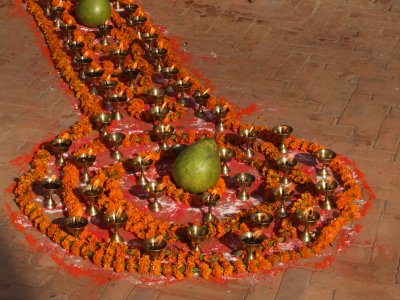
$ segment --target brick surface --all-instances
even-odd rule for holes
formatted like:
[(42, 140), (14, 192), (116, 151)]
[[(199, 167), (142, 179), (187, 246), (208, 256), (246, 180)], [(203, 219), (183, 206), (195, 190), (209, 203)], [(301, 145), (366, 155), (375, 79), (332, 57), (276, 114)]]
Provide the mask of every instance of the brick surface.
[(283, 277), (281, 285), (278, 291), (276, 299), (283, 300), (287, 299), (291, 299), (295, 295), (299, 298), (304, 297), (308, 286), (312, 271), (298, 268), (288, 269), (285, 273), (284, 277)]
[[(195, 279), (166, 285), (137, 286), (137, 274), (128, 274), (114, 279), (109, 272), (93, 268), (92, 272), (102, 277), (100, 281), (85, 275), (75, 276), (49, 258), (50, 253), (62, 260), (64, 266), (77, 266), (91, 269), (91, 264), (68, 256), (58, 247), (48, 248), (48, 240), (34, 229), (27, 227), (25, 233), (18, 232), (10, 222), (4, 203), (10, 204), (12, 211), (17, 211), (10, 194), (2, 194), (21, 171), (18, 166), (12, 165), (8, 161), (31, 152), (33, 146), (69, 126), (80, 118), (72, 107), (73, 95), (64, 92), (65, 87), (47, 58), (48, 52), (38, 47), (44, 41), (29, 15), (23, 10), (21, 1), (0, 0), (0, 36), (2, 43), (0, 50), (0, 120), (2, 127), (0, 135), (0, 162), (2, 201), (0, 208), (0, 232), (1, 250), (0, 292), (2, 299), (206, 299), (398, 299), (400, 246), (398, 236), (400, 207), (399, 203), (400, 165), (399, 129), (400, 85), (399, 0), (366, 1), (362, 0), (343, 1), (306, 0), (260, 1), (234, 0), (138, 1), (151, 16), (154, 23), (165, 26), (168, 37), (187, 44), (181, 46), (193, 59), (185, 63), (188, 68), (204, 75), (216, 95), (227, 98), (240, 107), (245, 108), (254, 103), (259, 107), (256, 113), (244, 117), (244, 121), (270, 126), (286, 122), (294, 127), (296, 136), (316, 141), (354, 160), (364, 174), (378, 198), (372, 205), (369, 214), (358, 223), (362, 225), (361, 233), (354, 236), (347, 252), (339, 254), (332, 266), (322, 270), (290, 269), (271, 275), (265, 275), (219, 283)], [(26, 235), (37, 240), (34, 246), (26, 241)]]
[[(349, 102), (339, 120), (338, 124), (358, 127), (355, 131), (355, 136), (363, 138), (368, 138), (372, 139), (377, 135), (381, 126), (383, 120), (388, 110), (387, 106), (381, 106), (383, 105), (369, 103), (372, 95), (364, 94), (354, 93), (351, 97)], [(365, 120), (370, 120), (366, 123)]]

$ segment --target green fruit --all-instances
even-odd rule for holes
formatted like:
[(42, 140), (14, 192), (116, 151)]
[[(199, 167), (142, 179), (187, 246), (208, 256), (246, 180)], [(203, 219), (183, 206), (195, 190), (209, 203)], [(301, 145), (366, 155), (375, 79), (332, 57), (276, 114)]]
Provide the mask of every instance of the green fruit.
[(221, 170), (220, 159), (217, 146), (214, 140), (206, 139), (194, 143), (183, 150), (178, 156), (173, 165), (173, 176), (175, 183), (185, 191), (190, 193), (197, 194), (203, 193), (216, 184), (220, 176)]
[(76, 14), (79, 21), (82, 24), (89, 27), (96, 27), (105, 23), (110, 17), (111, 13), (110, 2), (107, 0), (81, 0), (78, 5), (76, 9)]

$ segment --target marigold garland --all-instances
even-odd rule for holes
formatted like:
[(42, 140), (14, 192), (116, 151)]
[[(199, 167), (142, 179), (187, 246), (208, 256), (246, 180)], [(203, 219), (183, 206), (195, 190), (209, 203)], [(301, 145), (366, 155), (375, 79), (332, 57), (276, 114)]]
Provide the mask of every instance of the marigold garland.
[[(185, 246), (180, 248), (171, 247), (163, 253), (159, 259), (151, 260), (149, 256), (124, 244), (98, 240), (96, 236), (89, 232), (83, 232), (77, 239), (68, 234), (58, 225), (52, 223), (41, 207), (34, 202), (36, 196), (32, 188), (49, 175), (50, 152), (43, 147), (35, 153), (31, 165), (31, 169), (19, 178), (15, 191), (15, 201), (34, 226), (66, 250), (85, 259), (90, 259), (94, 264), (120, 272), (126, 271), (157, 275), (173, 276), (179, 279), (192, 277), (197, 274), (204, 278), (228, 276), (248, 272), (252, 273), (270, 269), (275, 262), (285, 263), (301, 257), (305, 258), (320, 252), (335, 239), (343, 225), (359, 217), (358, 207), (354, 203), (361, 195), (361, 188), (352, 175), (351, 170), (339, 159), (335, 159), (330, 165), (331, 170), (340, 180), (345, 189), (337, 195), (336, 205), (341, 214), (328, 225), (323, 227), (315, 242), (287, 251), (278, 251), (278, 246), (283, 240), (296, 238), (297, 232), (291, 219), (284, 219), (278, 234), (272, 234), (263, 243), (261, 249), (256, 252), (256, 259), (245, 264), (240, 256), (232, 260), (219, 253), (201, 254), (191, 251)], [(82, 120), (71, 126), (68, 132), (73, 140), (79, 140), (88, 136), (93, 130), (90, 118), (102, 111), (100, 99), (92, 94), (88, 86), (81, 80), (71, 64), (71, 59), (64, 50), (64, 46), (55, 32), (52, 22), (46, 18), (42, 8), (33, 0), (24, 0), (28, 10), (34, 18), (44, 35), (55, 65), (74, 93), (79, 102), (79, 106), (84, 116)], [(155, 219), (149, 214), (138, 210), (134, 205), (124, 199), (119, 180), (126, 174), (122, 163), (115, 164), (99, 169), (93, 179), (98, 181), (105, 191), (97, 203), (103, 211), (115, 211), (121, 206), (129, 218), (124, 229), (143, 239), (161, 235), (167, 240), (179, 241), (178, 232), (187, 227), (187, 224), (173, 224)], [(124, 65), (131, 67), (135, 64), (140, 70), (137, 86), (133, 89), (117, 78), (117, 92), (123, 92), (130, 100), (127, 110), (132, 118), (144, 121), (150, 121), (146, 101), (146, 93), (152, 85), (153, 66), (143, 57), (146, 51), (135, 42), (139, 37), (137, 31), (127, 26), (124, 19), (112, 8), (111, 20), (115, 26), (111, 33), (112, 37), (118, 41), (120, 47), (129, 50), (129, 58)], [(280, 155), (274, 145), (271, 130), (260, 126), (255, 126), (258, 140), (252, 145), (253, 150), (263, 154), (266, 161), (259, 159), (249, 160), (240, 153), (236, 159), (258, 170), (263, 179), (267, 197), (268, 191), (279, 183), (279, 173), (271, 166)], [(249, 230), (246, 220), (251, 213), (258, 211), (272, 213), (276, 205), (263, 203), (221, 220), (208, 224), (211, 237), (220, 238), (227, 234), (240, 234)], [(62, 201), (69, 215), (75, 215), (83, 210), (82, 204), (72, 191), (79, 186), (79, 169), (69, 160), (63, 170), (62, 182), (63, 186)], [(150, 22), (148, 16), (141, 32), (155, 32), (159, 37), (157, 43), (167, 50), (164, 64), (176, 66), (179, 71), (178, 77), (183, 78), (190, 75), (179, 62), (171, 50), (169, 41)], [(107, 47), (97, 44), (94, 33), (86, 33), (78, 27), (74, 34), (74, 38), (85, 43), (83, 50), (90, 57), (95, 58), (96, 53), (109, 54), (115, 46)], [(170, 176), (164, 176), (162, 180), (166, 187), (166, 194), (174, 200), (189, 205), (198, 204), (198, 196), (187, 193), (175, 186)], [(235, 133), (250, 126), (241, 123), (235, 119), (236, 114), (232, 104), (226, 100), (211, 96), (206, 108), (209, 110), (217, 104), (227, 106), (230, 110), (225, 122), (228, 129)], [(175, 134), (170, 138), (171, 142), (189, 144), (200, 139), (213, 137), (213, 133), (194, 130), (176, 130)], [(323, 147), (314, 142), (309, 142), (293, 137), (286, 139), (287, 148), (312, 154)], [(299, 195), (292, 207), (292, 212), (314, 206), (317, 201), (316, 192), (312, 190)], [(153, 142), (149, 133), (127, 134), (122, 146), (148, 145)], [(170, 110), (166, 120), (172, 123), (185, 116), (185, 108), (174, 101), (167, 100), (167, 105)], [(96, 154), (108, 149), (98, 138), (77, 150), (74, 155), (85, 153), (90, 149)], [(303, 171), (296, 168), (290, 175), (290, 179), (297, 184), (306, 185), (312, 182)], [(231, 141), (223, 133), (214, 137), (219, 146), (226, 145), (233, 147), (241, 144), (242, 140), (237, 136)], [(76, 24), (75, 18), (69, 14), (75, 4), (70, 0), (62, 2), (66, 9), (62, 16), (62, 20), (67, 23)], [(113, 61), (105, 60), (102, 65), (104, 71), (103, 80), (117, 72)], [(152, 157), (156, 161), (172, 156), (172, 153), (161, 153), (152, 151), (138, 154)], [(191, 92), (205, 90), (199, 81), (191, 77)], [(226, 188), (224, 180), (220, 179), (213, 189), (222, 196)], [(92, 67), (96, 69), (99, 65), (94, 58)], [(145, 15), (139, 7), (135, 15)], [(271, 253), (267, 257), (266, 250)], [(122, 0), (125, 4), (130, 1)]]

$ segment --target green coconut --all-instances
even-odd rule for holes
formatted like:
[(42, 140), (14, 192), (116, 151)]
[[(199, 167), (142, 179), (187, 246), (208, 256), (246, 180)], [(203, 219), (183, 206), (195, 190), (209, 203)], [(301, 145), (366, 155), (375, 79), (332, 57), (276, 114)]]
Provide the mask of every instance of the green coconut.
[(221, 170), (220, 159), (217, 146), (214, 140), (208, 139), (198, 141), (187, 147), (178, 155), (173, 165), (173, 173), (172, 173), (175, 183), (185, 191), (190, 193), (197, 194), (203, 193), (216, 184), (220, 176)]
[(81, 0), (78, 5), (76, 9), (76, 15), (79, 22), (83, 25), (90, 27), (96, 27), (105, 23), (109, 19), (111, 15), (111, 11), (110, 2), (107, 0)]

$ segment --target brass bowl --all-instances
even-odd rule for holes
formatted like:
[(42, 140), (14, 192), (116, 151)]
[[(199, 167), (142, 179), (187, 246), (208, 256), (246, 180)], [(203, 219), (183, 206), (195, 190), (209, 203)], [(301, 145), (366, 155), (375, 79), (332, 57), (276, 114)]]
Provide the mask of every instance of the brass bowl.
[(251, 186), (252, 183), (254, 183), (256, 177), (251, 174), (247, 173), (239, 173), (234, 176), (234, 177), (237, 182), (241, 185), (247, 187)]
[(114, 145), (120, 145), (123, 141), (125, 138), (125, 134), (120, 132), (114, 132), (116, 133), (107, 134), (105, 137), (108, 142)]
[(137, 77), (140, 72), (140, 69), (134, 68), (126, 68), (124, 69), (123, 70), (123, 75), (131, 79), (133, 79)]
[(174, 128), (173, 127), (169, 125), (160, 124), (156, 126), (155, 129), (156, 134), (161, 137), (165, 136), (169, 136), (174, 132)]
[(61, 189), (62, 185), (61, 181), (58, 179), (53, 180), (50, 178), (46, 178), (42, 180), (41, 185), (44, 190), (48, 191), (55, 192)]
[(315, 154), (316, 157), (318, 161), (324, 164), (328, 164), (336, 157), (336, 153), (332, 150), (328, 149), (319, 149)]
[(70, 216), (72, 217), (67, 217), (64, 221), (64, 223), (67, 229), (67, 232), (76, 237), (84, 231), (88, 225), (88, 220), (85, 218), (81, 216), (82, 217)]
[(282, 156), (276, 160), (277, 165), (280, 170), (284, 172), (289, 172), (297, 165), (297, 161), (295, 159), (291, 159), (285, 156)]
[(290, 136), (293, 131), (293, 128), (291, 126), (287, 125), (277, 125), (279, 126), (275, 126), (272, 130), (273, 134), (283, 137), (287, 137)]
[(235, 157), (236, 153), (235, 152), (232, 148), (224, 147), (219, 149), (219, 155), (222, 160), (228, 162)]
[(93, 188), (93, 185), (91, 184), (84, 186), (80, 191), (83, 197), (87, 200), (95, 199), (101, 195), (103, 191), (103, 188), (100, 186), (95, 187), (97, 188)]
[(255, 248), (259, 246), (265, 239), (265, 237), (262, 233), (259, 237), (255, 238), (253, 237), (254, 233), (255, 232), (244, 232), (246, 233), (242, 233), (239, 237), (240, 242), (242, 243), (245, 248)]
[(112, 114), (104, 112), (101, 112), (101, 113), (95, 116), (94, 119), (93, 118), (95, 124), (100, 127), (108, 126), (112, 121), (113, 119)]
[(156, 238), (153, 237), (153, 238), (146, 239), (143, 243), (143, 248), (144, 252), (148, 254), (152, 259), (157, 258), (167, 246), (167, 242), (163, 239), (161, 242), (157, 243)]
[(168, 51), (166, 50), (168, 49), (162, 48), (153, 48), (150, 53), (151, 56), (160, 58), (166, 55)]
[(129, 26), (140, 27), (144, 25), (144, 24), (147, 20), (147, 18), (143, 16), (130, 16), (127, 21), (127, 25)]
[(256, 226), (261, 228), (265, 228), (269, 226), (273, 220), (273, 216), (271, 214), (262, 212), (255, 212), (250, 215), (250, 219)]
[(147, 42), (151, 42), (157, 39), (158, 38), (158, 34), (157, 33), (153, 33), (147, 32), (149, 33), (145, 33), (141, 34), (141, 38)]
[(91, 154), (91, 155), (84, 153), (76, 157), (76, 160), (77, 162), (80, 166), (89, 165), (93, 164), (96, 159), (96, 155)]
[(104, 74), (104, 70), (88, 69), (90, 70), (88, 70), (84, 72), (86, 77), (89, 79), (98, 79)]
[(211, 111), (213, 114), (222, 118), (225, 118), (229, 111), (229, 109), (230, 108), (219, 105), (216, 105)]
[(67, 152), (72, 144), (72, 140), (60, 137), (57, 137), (51, 141), (51, 146), (53, 150), (57, 153), (62, 153)]
[(146, 184), (145, 189), (151, 196), (155, 198), (159, 198), (164, 192), (166, 188), (167, 187), (160, 182), (158, 181), (150, 181)]
[(116, 227), (122, 227), (126, 222), (128, 218), (126, 214), (123, 212), (121, 213), (119, 217), (117, 217), (116, 212), (113, 212), (106, 214), (104, 217), (105, 222), (109, 224), (109, 226)]
[(208, 206), (215, 206), (216, 204), (220, 199), (220, 195), (218, 194), (206, 192), (204, 192), (201, 197), (201, 202), (202, 200), (203, 205)]
[(162, 76), (166, 79), (171, 79), (176, 78), (179, 72), (180, 71), (176, 68), (171, 69), (170, 67), (163, 67), (161, 71)]
[(192, 242), (200, 242), (204, 241), (209, 233), (207, 226), (191, 225), (193, 226), (188, 227), (187, 230), (187, 235)]
[(247, 139), (251, 139), (256, 137), (257, 131), (253, 129), (249, 129), (247, 128), (242, 130), (241, 130), (239, 134), (240, 134), (240, 136)]
[(156, 104), (160, 104), (162, 103), (165, 96), (165, 89), (161, 88), (152, 88), (146, 93), (148, 100), (152, 103)]
[(331, 195), (334, 193), (338, 186), (338, 183), (334, 180), (319, 180), (315, 185), (316, 189), (321, 193)]
[(303, 210), (297, 210), (295, 214), (296, 217), (298, 221), (302, 224), (310, 226), (314, 226), (320, 219), (320, 215), (318, 212), (314, 211), (313, 210), (311, 214), (307, 214), (307, 216)]
[(136, 156), (138, 157), (131, 158), (126, 161), (126, 162), (128, 165), (133, 167), (137, 172), (142, 170), (147, 170), (152, 164), (153, 163), (153, 159), (144, 160), (144, 157), (140, 156)]

